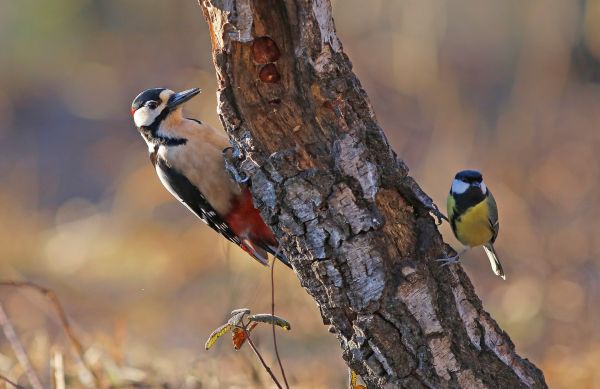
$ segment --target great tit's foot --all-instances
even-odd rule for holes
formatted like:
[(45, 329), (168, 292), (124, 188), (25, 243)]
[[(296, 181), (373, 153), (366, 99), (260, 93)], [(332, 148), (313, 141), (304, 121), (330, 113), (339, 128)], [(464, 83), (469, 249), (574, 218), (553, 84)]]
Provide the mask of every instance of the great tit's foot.
[(460, 261), (460, 255), (458, 254), (455, 255), (450, 257), (436, 259), (435, 261), (441, 264), (441, 266), (447, 266), (455, 264), (458, 264)]
[(401, 191), (406, 194), (410, 197), (413, 197), (419, 202), (437, 219), (436, 221), (438, 225), (441, 225), (443, 220), (449, 221), (446, 215), (439, 211), (438, 207), (433, 201), (420, 187), (412, 177), (408, 176), (402, 181), (401, 187)]
[[(241, 155), (239, 148), (234, 147), (230, 146), (230, 147), (225, 148), (222, 152), (226, 170), (230, 173), (230, 175), (238, 184), (242, 184), (247, 182), (251, 178), (244, 173), (240, 174), (233, 163), (231, 162), (230, 157), (235, 159), (239, 159)], [(231, 156), (228, 155), (231, 150)]]
[(449, 222), (449, 220), (446, 215), (443, 214), (439, 209), (436, 204), (432, 203), (431, 202), (431, 206), (428, 207), (435, 218), (437, 219), (436, 222), (437, 225), (441, 225), (443, 223), (443, 219)]

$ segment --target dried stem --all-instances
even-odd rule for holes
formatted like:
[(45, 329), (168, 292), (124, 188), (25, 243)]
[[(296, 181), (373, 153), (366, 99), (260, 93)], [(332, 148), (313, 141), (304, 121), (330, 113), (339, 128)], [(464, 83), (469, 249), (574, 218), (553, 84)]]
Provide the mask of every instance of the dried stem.
[(53, 389), (66, 389), (65, 377), (63, 356), (60, 352), (56, 351), (53, 356), (52, 362), (53, 380)]
[(24, 387), (14, 382), (5, 376), (0, 374), (0, 380), (4, 381), (10, 385), (18, 389), (25, 389)]
[(34, 290), (46, 297), (59, 319), (61, 325), (81, 365), (84, 369), (93, 379), (95, 387), (100, 387), (100, 381), (94, 370), (89, 366), (87, 364), (84, 357), (84, 349), (81, 343), (75, 335), (73, 329), (65, 312), (55, 292), (31, 282), (25, 281), (4, 281), (0, 283), (0, 287), (4, 286), (20, 288), (29, 288)]
[(252, 349), (259, 359), (261, 363), (265, 369), (271, 377), (273, 381), (279, 389), (283, 389), (283, 388), (277, 379), (268, 365), (267, 365), (262, 356), (252, 341), (249, 332), (244, 328), (243, 327), (244, 332), (245, 332), (248, 343)]
[[(289, 389), (289, 384), (288, 384), (284, 368), (279, 355), (276, 336), (275, 322), (273, 319), (272, 324), (272, 334), (275, 353), (276, 357), (286, 388)], [(274, 269), (276, 261), (276, 254), (272, 261), (271, 268), (271, 315), (275, 317), (275, 298), (274, 275)]]
[(0, 324), (6, 337), (14, 352), (19, 363), (25, 371), (30, 384), (33, 389), (44, 389), (32, 366), (22, 344), (18, 338), (13, 326), (8, 317), (1, 303), (0, 305)]

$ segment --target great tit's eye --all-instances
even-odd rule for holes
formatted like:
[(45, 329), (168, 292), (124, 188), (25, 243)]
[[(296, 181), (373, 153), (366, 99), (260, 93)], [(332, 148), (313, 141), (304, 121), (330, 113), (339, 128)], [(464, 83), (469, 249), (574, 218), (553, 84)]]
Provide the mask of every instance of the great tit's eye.
[(146, 106), (152, 110), (156, 109), (158, 107), (158, 103), (154, 101), (150, 101), (146, 103)]

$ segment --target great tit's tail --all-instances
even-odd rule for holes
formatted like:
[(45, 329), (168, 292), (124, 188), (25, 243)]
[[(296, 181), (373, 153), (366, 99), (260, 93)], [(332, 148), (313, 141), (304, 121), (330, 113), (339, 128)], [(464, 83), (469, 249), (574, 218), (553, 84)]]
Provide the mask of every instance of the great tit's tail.
[(493, 272), (498, 276), (505, 280), (506, 278), (504, 271), (493, 246), (492, 243), (486, 243), (483, 247), (487, 255), (491, 265)]

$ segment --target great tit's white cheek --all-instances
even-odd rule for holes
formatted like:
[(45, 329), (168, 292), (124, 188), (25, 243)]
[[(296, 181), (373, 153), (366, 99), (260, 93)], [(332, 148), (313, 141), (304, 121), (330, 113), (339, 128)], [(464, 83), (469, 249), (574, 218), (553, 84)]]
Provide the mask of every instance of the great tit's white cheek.
[(487, 193), (487, 188), (484, 182), (482, 181), (480, 184), (480, 186), (481, 190), (484, 195)]
[(452, 194), (461, 194), (465, 192), (469, 187), (470, 185), (460, 180), (454, 179), (452, 183), (451, 190)]

